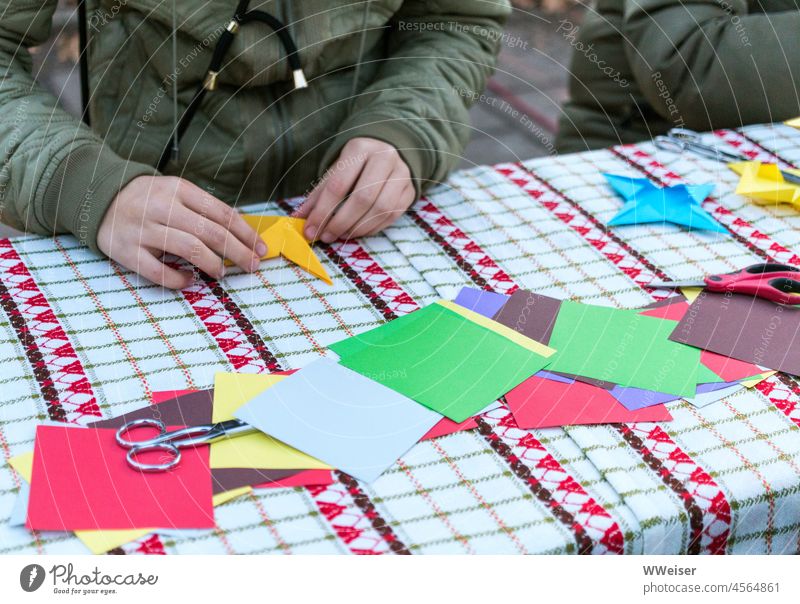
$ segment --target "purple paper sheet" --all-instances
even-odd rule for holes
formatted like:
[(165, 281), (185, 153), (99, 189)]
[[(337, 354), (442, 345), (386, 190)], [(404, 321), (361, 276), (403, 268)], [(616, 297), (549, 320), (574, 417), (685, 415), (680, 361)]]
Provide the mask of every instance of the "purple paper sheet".
[(468, 287), (463, 287), (453, 302), (459, 305), (489, 318), (492, 318), (503, 306), (510, 297), (506, 295)]
[[(668, 394), (628, 387), (615, 386), (610, 392), (623, 406), (632, 411), (658, 404), (669, 402), (683, 398)], [(731, 387), (738, 384), (738, 382), (718, 382), (710, 383), (698, 384), (696, 388), (696, 394), (702, 394), (716, 391)]]
[(545, 370), (542, 370), (534, 374), (538, 377), (567, 384), (575, 383), (575, 379), (561, 374), (555, 373), (550, 372)]

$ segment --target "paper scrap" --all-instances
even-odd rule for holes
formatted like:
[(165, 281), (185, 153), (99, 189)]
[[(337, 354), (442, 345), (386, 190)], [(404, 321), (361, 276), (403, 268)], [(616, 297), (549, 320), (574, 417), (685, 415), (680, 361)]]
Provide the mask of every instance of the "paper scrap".
[(150, 527), (193, 528), (210, 528), (214, 526), (210, 470), (208, 463), (208, 446), (183, 449), (181, 463), (168, 472), (154, 473), (138, 472), (127, 465), (125, 451), (115, 442), (115, 429), (78, 429), (55, 426), (37, 426), (29, 505), (26, 526), (33, 529), (54, 530), (140, 529)]
[(491, 319), (496, 314), (509, 299), (507, 295), (469, 287), (463, 287), (457, 296), (454, 300), (456, 304), (469, 309)]
[(687, 346), (673, 346), (668, 337), (676, 323), (641, 315), (635, 310), (623, 310), (564, 301), (561, 305), (549, 344), (558, 351), (552, 356), (548, 370), (599, 379), (617, 384), (683, 396), (693, 396), (695, 392), (697, 369), (700, 359), (700, 352)]
[(533, 376), (508, 393), (505, 398), (519, 427), (529, 429), (572, 425), (661, 421), (670, 421), (672, 417), (664, 405), (656, 405), (633, 411), (628, 410), (607, 391), (581, 382), (564, 383), (560, 381), (550, 380), (537, 376)]
[(689, 311), (669, 336), (671, 340), (772, 369), (783, 371), (795, 375), (800, 375), (800, 308), (781, 305), (761, 298), (737, 294), (729, 295), (704, 291), (692, 304)]
[(399, 327), (392, 326), (397, 320), (353, 338), (359, 343), (344, 355), (336, 344), (330, 347), (341, 356), (341, 364), (423, 404), (457, 422), (463, 422), (546, 365), (553, 350), (538, 343), (531, 344), (541, 354), (463, 316), (462, 310), (455, 312), (441, 304), (432, 304), (411, 314)]
[(236, 412), (238, 418), (267, 433), (366, 482), (371, 482), (376, 479), (440, 420), (441, 416), (412, 400), (326, 358), (320, 358), (254, 398)]
[[(210, 464), (214, 470), (224, 468), (252, 468), (266, 470), (273, 469), (277, 470), (332, 469), (329, 465), (275, 439), (260, 432), (221, 440), (211, 444)], [(217, 373), (215, 377), (214, 398), (214, 421), (223, 421), (234, 418), (234, 412), (247, 402), (287, 377), (285, 374), (255, 374)]]

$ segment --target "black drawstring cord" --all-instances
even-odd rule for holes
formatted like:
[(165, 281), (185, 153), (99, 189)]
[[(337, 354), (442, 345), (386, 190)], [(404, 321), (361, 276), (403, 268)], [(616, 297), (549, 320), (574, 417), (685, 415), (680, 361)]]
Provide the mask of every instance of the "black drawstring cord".
[(168, 162), (173, 151), (191, 123), (207, 92), (217, 89), (217, 80), (225, 57), (240, 26), (255, 21), (266, 23), (275, 31), (281, 41), (287, 55), (287, 59), (292, 70), (294, 85), (295, 89), (308, 87), (302, 68), (296, 45), (287, 28), (280, 20), (265, 12), (256, 10), (248, 11), (249, 0), (241, 0), (233, 17), (215, 46), (205, 79), (198, 87), (193, 97), (171, 135), (170, 140), (164, 149), (157, 165), (158, 171), (163, 171)]
[(295, 89), (308, 87), (301, 65), (296, 45), (286, 25), (270, 14), (259, 10), (252, 10), (243, 15), (243, 23), (249, 23), (254, 21), (258, 21), (269, 25), (279, 37), (283, 45), (287, 55), (287, 59), (292, 71)]

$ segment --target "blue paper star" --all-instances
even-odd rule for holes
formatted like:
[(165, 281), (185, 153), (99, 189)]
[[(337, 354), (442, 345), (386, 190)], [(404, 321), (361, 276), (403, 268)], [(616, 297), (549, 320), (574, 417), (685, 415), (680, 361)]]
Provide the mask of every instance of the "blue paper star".
[(607, 225), (614, 226), (656, 223), (673, 223), (691, 228), (709, 230), (724, 233), (729, 232), (711, 217), (701, 206), (702, 201), (715, 189), (715, 184), (689, 185), (684, 184), (662, 188), (655, 185), (648, 179), (609, 174), (604, 174), (611, 187), (627, 201), (619, 212)]

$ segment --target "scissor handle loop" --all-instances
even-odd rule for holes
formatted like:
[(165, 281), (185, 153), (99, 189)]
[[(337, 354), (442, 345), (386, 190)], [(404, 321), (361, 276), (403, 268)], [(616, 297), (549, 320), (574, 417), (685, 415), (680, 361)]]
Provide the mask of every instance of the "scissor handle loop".
[[(177, 447), (167, 442), (162, 443), (143, 445), (130, 448), (126, 456), (127, 463), (134, 469), (144, 472), (162, 472), (167, 471), (175, 467), (180, 463), (181, 457), (181, 452)], [(140, 454), (158, 451), (163, 452), (169, 455), (169, 460), (162, 463), (146, 463), (138, 460), (137, 457)]]
[[(122, 447), (128, 449), (132, 449), (142, 446), (144, 441), (150, 445), (155, 445), (160, 443), (160, 439), (165, 439), (168, 435), (166, 425), (160, 420), (148, 418), (143, 418), (130, 421), (126, 423), (118, 429), (115, 436), (117, 444)], [(127, 433), (139, 427), (145, 427), (156, 428), (159, 432), (159, 437), (138, 442), (124, 438)]]

